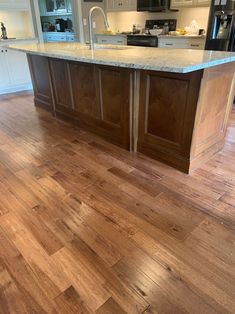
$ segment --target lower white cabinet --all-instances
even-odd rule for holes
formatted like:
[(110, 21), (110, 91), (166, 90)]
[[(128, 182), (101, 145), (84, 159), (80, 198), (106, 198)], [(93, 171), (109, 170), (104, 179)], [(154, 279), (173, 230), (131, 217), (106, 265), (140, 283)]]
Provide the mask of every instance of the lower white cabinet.
[(0, 47), (0, 94), (2, 94), (19, 91), (24, 90), (28, 90), (32, 88), (32, 86), (30, 74), (26, 55), (25, 53), (16, 51), (12, 51), (5, 47)]
[(43, 38), (45, 42), (72, 42), (76, 41), (75, 34), (66, 33), (60, 32), (44, 32), (43, 34)]
[(127, 45), (127, 40), (126, 36), (114, 35), (108, 35), (96, 34), (96, 43), (101, 44), (105, 44), (122, 45)]
[(158, 47), (161, 48), (166, 48), (185, 49), (199, 49), (203, 50), (205, 47), (205, 39), (203, 38), (189, 38), (191, 37), (184, 38), (180, 37), (176, 38), (170, 37), (159, 37), (158, 42)]

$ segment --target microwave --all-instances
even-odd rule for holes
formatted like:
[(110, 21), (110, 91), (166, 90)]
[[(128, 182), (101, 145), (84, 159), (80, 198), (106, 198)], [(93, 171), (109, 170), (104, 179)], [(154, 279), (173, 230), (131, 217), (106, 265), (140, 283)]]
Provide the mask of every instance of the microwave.
[(137, 11), (147, 11), (152, 12), (169, 11), (170, 9), (170, 0), (137, 0)]

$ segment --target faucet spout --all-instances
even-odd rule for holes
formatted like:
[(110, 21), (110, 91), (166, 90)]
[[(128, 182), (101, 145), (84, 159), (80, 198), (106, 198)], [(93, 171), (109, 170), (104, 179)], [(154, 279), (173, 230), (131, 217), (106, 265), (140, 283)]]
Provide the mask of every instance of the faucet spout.
[(95, 6), (91, 8), (89, 12), (88, 23), (89, 21), (89, 35), (90, 45), (90, 49), (94, 49), (94, 45), (93, 30), (93, 19), (92, 21), (93, 12), (97, 10), (100, 11), (104, 19), (104, 24), (106, 29), (108, 30), (109, 28), (109, 24), (106, 16), (104, 11), (101, 7), (97, 6)]

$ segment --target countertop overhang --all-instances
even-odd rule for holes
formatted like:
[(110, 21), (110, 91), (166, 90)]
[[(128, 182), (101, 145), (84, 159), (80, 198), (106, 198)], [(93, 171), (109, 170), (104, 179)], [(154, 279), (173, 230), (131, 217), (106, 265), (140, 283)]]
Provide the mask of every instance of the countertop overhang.
[(8, 46), (11, 49), (21, 51), (32, 54), (68, 60), (82, 62), (120, 67), (135, 69), (180, 73), (187, 73), (227, 63), (235, 62), (235, 53), (231, 52), (208, 51), (202, 50), (180, 49), (151, 48), (127, 46), (97, 45), (97, 49), (89, 50), (89, 47), (83, 44), (77, 43), (42, 43), (40, 44), (16, 44)]

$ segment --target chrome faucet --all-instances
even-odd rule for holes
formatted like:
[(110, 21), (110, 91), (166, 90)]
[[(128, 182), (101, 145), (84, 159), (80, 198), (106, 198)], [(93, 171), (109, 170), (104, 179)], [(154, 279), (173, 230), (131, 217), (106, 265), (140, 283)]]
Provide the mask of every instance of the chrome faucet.
[(88, 23), (89, 21), (89, 29), (90, 45), (90, 49), (94, 49), (94, 43), (93, 34), (92, 15), (95, 10), (99, 10), (102, 13), (104, 20), (105, 27), (108, 31), (109, 27), (109, 24), (106, 16), (104, 11), (101, 7), (97, 6), (95, 6), (91, 8), (89, 12)]

